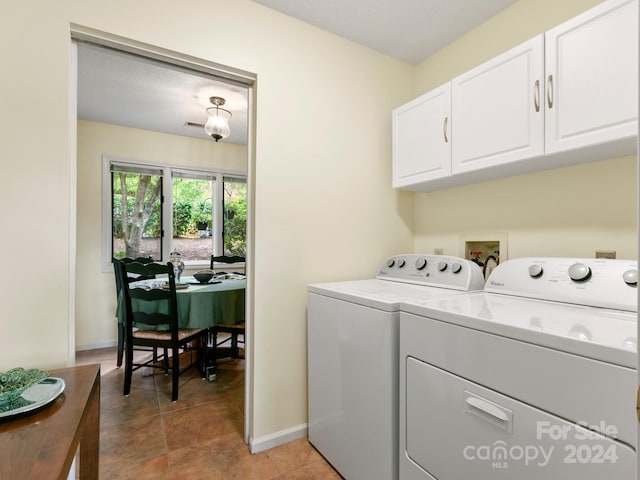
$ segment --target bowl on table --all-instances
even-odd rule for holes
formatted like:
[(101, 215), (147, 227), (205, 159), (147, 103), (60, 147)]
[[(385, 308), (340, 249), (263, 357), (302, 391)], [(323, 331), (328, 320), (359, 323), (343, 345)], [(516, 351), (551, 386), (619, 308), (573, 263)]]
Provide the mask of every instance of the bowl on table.
[(207, 283), (213, 278), (214, 274), (215, 273), (211, 270), (203, 270), (196, 272), (193, 276), (198, 282), (203, 283)]

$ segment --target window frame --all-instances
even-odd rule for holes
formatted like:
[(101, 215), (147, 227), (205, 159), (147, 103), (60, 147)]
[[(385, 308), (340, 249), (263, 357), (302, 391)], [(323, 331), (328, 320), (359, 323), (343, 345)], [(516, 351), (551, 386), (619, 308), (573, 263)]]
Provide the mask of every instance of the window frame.
[[(112, 188), (111, 166), (114, 164), (135, 169), (155, 169), (162, 170), (162, 237), (162, 257), (160, 261), (167, 262), (172, 248), (173, 228), (173, 173), (177, 172), (181, 176), (205, 176), (210, 177), (214, 183), (212, 208), (213, 250), (213, 255), (221, 255), (224, 249), (223, 214), (223, 185), (225, 176), (247, 181), (247, 173), (225, 169), (213, 169), (166, 164), (141, 160), (126, 159), (109, 155), (102, 155), (102, 272), (112, 272), (113, 231)], [(209, 267), (210, 260), (185, 261), (186, 268)]]

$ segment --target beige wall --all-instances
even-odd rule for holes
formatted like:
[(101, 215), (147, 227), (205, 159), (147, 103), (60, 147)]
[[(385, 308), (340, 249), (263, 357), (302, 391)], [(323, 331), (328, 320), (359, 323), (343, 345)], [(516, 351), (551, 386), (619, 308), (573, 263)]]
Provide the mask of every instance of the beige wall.
[(159, 164), (197, 167), (247, 173), (247, 146), (179, 136), (86, 121), (79, 121), (77, 133), (77, 205), (76, 306), (75, 344), (77, 349), (98, 348), (113, 345), (117, 337), (114, 320), (115, 304), (115, 289), (113, 272), (102, 272), (102, 155), (125, 160), (148, 162)]
[[(0, 195), (6, 235), (0, 237), (4, 274), (0, 280), (3, 303), (0, 370), (17, 366), (49, 368), (66, 364), (75, 347), (71, 297), (76, 272), (69, 270), (76, 255), (73, 239), (75, 176), (69, 133), (76, 121), (69, 118), (70, 80), (70, 22), (256, 73), (258, 81), (255, 167), (254, 266), (255, 287), (253, 413), (248, 420), (255, 440), (305, 425), (306, 420), (306, 286), (309, 282), (371, 277), (382, 257), (404, 251), (428, 251), (433, 247), (455, 248), (459, 232), (486, 227), (509, 231), (509, 247), (513, 254), (581, 254), (593, 248), (615, 248), (626, 256), (636, 253), (630, 242), (635, 233), (635, 165), (631, 158), (514, 178), (428, 194), (400, 192), (390, 189), (390, 110), (430, 88), (598, 2), (590, 1), (525, 0), (414, 68), (244, 0), (154, 0), (97, 2), (93, 0), (27, 0), (11, 2), (0, 20), (0, 51), (3, 61), (0, 120), (4, 180)], [(88, 294), (113, 298), (105, 277)], [(85, 255), (84, 244), (78, 253), (80, 278)], [(78, 335), (84, 340), (89, 334), (78, 322)], [(78, 238), (92, 237), (78, 224)], [(581, 183), (593, 188), (585, 195)]]
[[(509, 258), (528, 256), (560, 256), (593, 257), (595, 250), (616, 250), (619, 258), (637, 258), (636, 210), (636, 157), (627, 157), (493, 181), (435, 192), (415, 194), (414, 248), (416, 252), (433, 253), (435, 248), (443, 248), (445, 254), (463, 255), (463, 237), (483, 238), (483, 232), (506, 233)], [(528, 39), (598, 4), (598, 0), (522, 0), (426, 60), (416, 68), (416, 96), (442, 84), (463, 72)]]
[[(16, 235), (2, 235), (3, 267), (6, 273), (0, 282), (3, 299), (3, 333), (0, 337), (0, 370), (19, 365), (46, 368), (65, 365), (75, 345), (69, 319), (74, 304), (69, 301), (75, 273), (68, 270), (75, 253), (69, 228), (76, 213), (71, 209), (75, 186), (69, 134), (76, 121), (69, 118), (70, 78), (70, 23), (78, 24), (255, 73), (257, 77), (257, 112), (255, 164), (254, 261), (255, 290), (253, 412), (248, 420), (255, 439), (306, 424), (306, 285), (311, 282), (371, 276), (384, 256), (412, 249), (413, 195), (390, 189), (390, 110), (412, 95), (413, 67), (279, 14), (246, 0), (154, 0), (97, 2), (90, 0), (30, 0), (11, 2), (0, 20), (0, 46), (3, 62), (0, 121), (5, 178), (1, 195), (3, 224)], [(97, 286), (92, 295), (113, 297), (105, 288)], [(38, 285), (34, 285), (34, 272), (38, 272)]]

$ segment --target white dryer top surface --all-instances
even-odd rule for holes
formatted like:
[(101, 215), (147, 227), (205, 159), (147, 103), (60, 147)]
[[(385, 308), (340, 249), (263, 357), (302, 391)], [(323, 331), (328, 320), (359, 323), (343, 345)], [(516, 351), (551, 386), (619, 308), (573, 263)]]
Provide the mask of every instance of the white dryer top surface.
[(416, 300), (422, 300), (452, 295), (461, 295), (460, 291), (451, 289), (410, 284), (377, 279), (367, 279), (351, 281), (315, 284), (309, 285), (308, 289), (309, 293), (313, 293), (381, 310), (392, 312), (399, 312), (401, 303)]
[(414, 299), (400, 305), (402, 311), (460, 326), (558, 350), (631, 368), (636, 367), (637, 333), (636, 313), (577, 305), (482, 292), (473, 292), (466, 294), (434, 299)]

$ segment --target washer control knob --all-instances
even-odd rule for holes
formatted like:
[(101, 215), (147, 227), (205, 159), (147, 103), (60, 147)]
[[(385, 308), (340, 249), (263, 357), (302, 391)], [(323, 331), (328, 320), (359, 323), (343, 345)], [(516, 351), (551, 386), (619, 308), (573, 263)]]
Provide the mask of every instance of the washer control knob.
[(568, 273), (570, 278), (575, 281), (584, 281), (588, 280), (591, 276), (591, 270), (588, 266), (581, 263), (575, 263), (569, 267)]
[(421, 257), (415, 261), (415, 267), (417, 270), (421, 270), (425, 268), (427, 264), (427, 262), (425, 258)]
[(628, 270), (623, 273), (623, 279), (626, 284), (631, 285), (637, 285), (638, 281), (638, 271), (636, 270)]
[(391, 258), (389, 259), (388, 259), (386, 264), (389, 269), (395, 265), (395, 259)]
[(447, 268), (448, 265), (447, 264), (445, 261), (440, 261), (438, 264), (438, 269), (440, 272), (444, 272)]
[(462, 269), (462, 265), (461, 264), (456, 262), (457, 263), (453, 263), (451, 269), (454, 274), (456, 274), (460, 273)]
[(397, 267), (399, 268), (403, 268), (404, 267), (406, 263), (405, 259), (401, 258), (402, 259), (398, 259), (397, 263)]
[(542, 266), (537, 264), (533, 264), (528, 269), (530, 277), (535, 278), (539, 278), (543, 273), (543, 268)]

